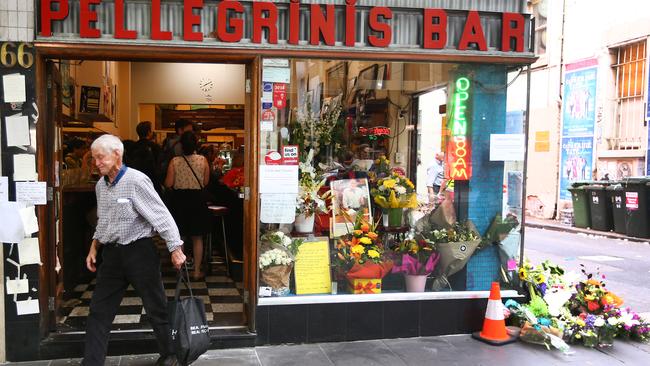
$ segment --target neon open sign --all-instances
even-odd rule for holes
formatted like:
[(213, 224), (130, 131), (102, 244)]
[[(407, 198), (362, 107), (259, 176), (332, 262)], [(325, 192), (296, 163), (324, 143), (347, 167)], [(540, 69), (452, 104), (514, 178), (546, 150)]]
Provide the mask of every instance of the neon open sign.
[(452, 105), (453, 105), (450, 128), (451, 135), (447, 150), (448, 178), (456, 180), (469, 180), (471, 176), (471, 145), (468, 136), (468, 131), (469, 123), (467, 111), (470, 95), (471, 81), (466, 77), (461, 77), (456, 80), (454, 93), (452, 96)]

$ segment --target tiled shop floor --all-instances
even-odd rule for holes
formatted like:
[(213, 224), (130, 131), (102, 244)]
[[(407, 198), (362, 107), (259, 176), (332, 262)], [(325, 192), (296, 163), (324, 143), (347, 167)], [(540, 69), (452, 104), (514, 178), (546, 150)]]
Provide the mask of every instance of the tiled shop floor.
[[(234, 326), (245, 325), (242, 285), (229, 278), (224, 265), (218, 264), (212, 266), (212, 273), (200, 282), (191, 282), (193, 295), (204, 300), (207, 320), (210, 326)], [(63, 332), (70, 331), (81, 331), (85, 329), (92, 292), (95, 286), (95, 279), (89, 283), (77, 285), (67, 301), (61, 306), (59, 314), (59, 330)], [(112, 326), (112, 330), (124, 330), (151, 329), (141, 298), (137, 294), (133, 287), (129, 286), (120, 305)], [(176, 285), (176, 271), (172, 268), (163, 246), (161, 250), (161, 263), (163, 279), (163, 283), (168, 300), (173, 299)], [(180, 296), (189, 296), (189, 291), (184, 286)]]

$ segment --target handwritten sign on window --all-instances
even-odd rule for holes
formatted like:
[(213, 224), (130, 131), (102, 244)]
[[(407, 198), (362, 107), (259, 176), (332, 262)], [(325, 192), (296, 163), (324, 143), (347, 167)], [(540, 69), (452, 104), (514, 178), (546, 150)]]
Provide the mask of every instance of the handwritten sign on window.
[(331, 293), (331, 283), (329, 245), (328, 239), (324, 238), (318, 238), (313, 241), (303, 243), (299, 248), (296, 258), (294, 270), (297, 295), (320, 294), (327, 294)]

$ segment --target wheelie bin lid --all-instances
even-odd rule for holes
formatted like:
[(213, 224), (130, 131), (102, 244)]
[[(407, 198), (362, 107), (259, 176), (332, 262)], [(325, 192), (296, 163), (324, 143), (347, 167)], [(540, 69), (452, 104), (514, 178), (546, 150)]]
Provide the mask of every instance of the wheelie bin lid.
[(606, 189), (606, 187), (605, 185), (597, 184), (591, 184), (589, 185), (581, 186), (580, 188), (588, 190), (602, 190)]
[(571, 188), (577, 188), (583, 186), (589, 185), (595, 183), (592, 181), (576, 181), (571, 184)]
[(650, 176), (640, 176), (638, 177), (630, 177), (625, 179), (624, 182), (626, 184), (636, 184), (645, 185), (650, 182)]
[[(607, 188), (606, 186), (606, 190), (616, 191), (621, 190), (621, 191), (624, 190), (623, 185), (622, 186), (621, 182), (611, 182), (611, 183)], [(650, 183), (650, 182), (648, 183), (649, 185)]]

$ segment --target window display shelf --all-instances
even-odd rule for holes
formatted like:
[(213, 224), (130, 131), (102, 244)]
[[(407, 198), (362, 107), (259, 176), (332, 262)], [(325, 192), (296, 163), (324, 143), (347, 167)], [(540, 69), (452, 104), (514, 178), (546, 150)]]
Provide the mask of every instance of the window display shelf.
[[(258, 306), (291, 305), (313, 304), (336, 303), (375, 302), (398, 301), (435, 300), (460, 299), (483, 299), (489, 297), (489, 291), (458, 291), (454, 292), (435, 292), (413, 293), (404, 292), (394, 293), (369, 294), (325, 295), (297, 296), (278, 297), (258, 298)], [(504, 290), (500, 292), (502, 298), (515, 298), (524, 297), (515, 290)]]

